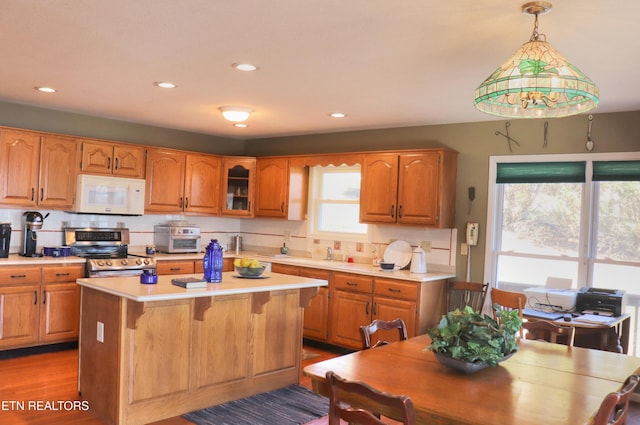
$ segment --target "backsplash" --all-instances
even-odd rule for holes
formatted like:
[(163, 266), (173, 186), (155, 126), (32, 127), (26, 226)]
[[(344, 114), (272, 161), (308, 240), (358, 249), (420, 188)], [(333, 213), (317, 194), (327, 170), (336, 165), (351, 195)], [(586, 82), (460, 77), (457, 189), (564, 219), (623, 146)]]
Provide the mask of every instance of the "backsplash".
[[(319, 240), (307, 237), (307, 223), (303, 221), (289, 221), (261, 218), (247, 219), (175, 215), (116, 216), (69, 213), (59, 211), (49, 211), (50, 214), (44, 221), (42, 228), (38, 232), (38, 249), (45, 246), (59, 246), (63, 244), (62, 227), (129, 227), (131, 237), (130, 252), (144, 251), (145, 246), (153, 244), (154, 225), (166, 223), (172, 220), (182, 220), (200, 227), (202, 236), (202, 247), (205, 247), (210, 239), (217, 239), (227, 248), (230, 244), (231, 238), (236, 235), (242, 235), (244, 250), (270, 255), (279, 253), (279, 249), (285, 241), (291, 255), (319, 258), (325, 256), (327, 247), (335, 248), (335, 240)], [(419, 246), (421, 241), (430, 241), (432, 250), (426, 254), (429, 270), (455, 273), (457, 229), (433, 229), (422, 227), (373, 225), (371, 242), (363, 243), (340, 241), (339, 249), (333, 249), (333, 258), (339, 261), (349, 253), (357, 263), (371, 263), (374, 257), (382, 257), (388, 244), (395, 240), (405, 240), (413, 247)], [(23, 228), (22, 219), (23, 209), (0, 209), (0, 222), (10, 222), (12, 227), (11, 253), (18, 253), (22, 247)], [(48, 211), (39, 210), (44, 216)], [(289, 234), (289, 240), (285, 240), (285, 234)]]

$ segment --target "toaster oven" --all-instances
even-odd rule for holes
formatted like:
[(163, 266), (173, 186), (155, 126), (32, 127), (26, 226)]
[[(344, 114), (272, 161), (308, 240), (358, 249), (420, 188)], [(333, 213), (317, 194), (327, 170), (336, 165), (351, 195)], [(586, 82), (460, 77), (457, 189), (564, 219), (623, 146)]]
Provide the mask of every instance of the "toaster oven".
[(198, 253), (201, 249), (201, 233), (199, 227), (191, 225), (182, 226), (170, 225), (156, 225), (154, 228), (154, 241), (155, 247), (158, 252), (171, 253)]

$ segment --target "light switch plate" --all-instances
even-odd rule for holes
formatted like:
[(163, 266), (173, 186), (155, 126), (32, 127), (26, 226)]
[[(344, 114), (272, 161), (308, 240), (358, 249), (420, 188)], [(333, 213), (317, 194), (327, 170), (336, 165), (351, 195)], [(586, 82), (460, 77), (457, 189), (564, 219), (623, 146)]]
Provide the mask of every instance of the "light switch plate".
[(461, 250), (460, 254), (464, 256), (468, 255), (468, 245), (465, 243), (461, 243)]
[(103, 343), (104, 343), (104, 323), (99, 321), (97, 323), (97, 341)]

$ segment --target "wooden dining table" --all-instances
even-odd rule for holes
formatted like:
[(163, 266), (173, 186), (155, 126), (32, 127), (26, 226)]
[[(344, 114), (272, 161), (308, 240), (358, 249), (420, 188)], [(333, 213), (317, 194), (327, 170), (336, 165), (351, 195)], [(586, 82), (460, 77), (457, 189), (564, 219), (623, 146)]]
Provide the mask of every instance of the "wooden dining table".
[[(640, 358), (612, 352), (553, 344), (539, 341), (521, 340), (518, 353), (494, 367), (490, 367), (471, 374), (466, 374), (447, 368), (439, 363), (432, 352), (424, 350), (431, 342), (427, 334), (376, 348), (356, 352), (313, 364), (304, 368), (304, 373), (311, 378), (314, 392), (327, 395), (325, 373), (330, 370), (349, 380), (363, 381), (382, 391), (410, 396), (416, 409), (417, 424), (532, 425), (548, 424), (561, 425), (591, 424), (601, 402), (608, 393), (618, 390), (629, 375), (639, 372)], [(383, 410), (382, 414), (394, 418), (395, 412)]]

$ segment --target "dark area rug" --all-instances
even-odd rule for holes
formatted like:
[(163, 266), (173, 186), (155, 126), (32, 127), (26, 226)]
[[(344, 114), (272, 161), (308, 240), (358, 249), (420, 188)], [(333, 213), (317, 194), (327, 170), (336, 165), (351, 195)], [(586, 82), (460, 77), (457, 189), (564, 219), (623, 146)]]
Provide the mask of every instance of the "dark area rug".
[(198, 425), (297, 425), (302, 424), (327, 414), (329, 407), (328, 399), (298, 385), (292, 385), (287, 387), (200, 410), (183, 415), (184, 418)]

